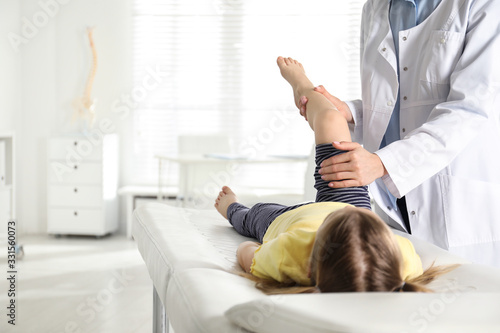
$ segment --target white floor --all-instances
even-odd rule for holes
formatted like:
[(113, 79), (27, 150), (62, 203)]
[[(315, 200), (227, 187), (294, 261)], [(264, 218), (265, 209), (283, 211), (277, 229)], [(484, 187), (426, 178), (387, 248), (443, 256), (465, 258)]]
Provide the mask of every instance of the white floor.
[(152, 331), (152, 284), (144, 263), (133, 240), (129, 240), (122, 236), (114, 236), (97, 239), (90, 237), (69, 237), (55, 238), (51, 236), (21, 237), (17, 240), (24, 246), (24, 257), (17, 262), (16, 327), (7, 324), (6, 307), (9, 300), (7, 296), (7, 284), (6, 245), (2, 243), (0, 257), (0, 266), (3, 272), (0, 276), (0, 325), (0, 332), (39, 333), (93, 332), (148, 333)]

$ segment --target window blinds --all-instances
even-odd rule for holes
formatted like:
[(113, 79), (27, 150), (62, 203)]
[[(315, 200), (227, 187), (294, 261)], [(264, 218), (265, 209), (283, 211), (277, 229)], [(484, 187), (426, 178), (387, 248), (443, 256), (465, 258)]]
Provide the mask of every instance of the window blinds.
[[(156, 184), (158, 164), (154, 154), (177, 154), (177, 136), (185, 134), (227, 134), (231, 139), (234, 153), (301, 155), (309, 154), (313, 141), (312, 132), (294, 105), (291, 88), (280, 76), (275, 60), (280, 55), (293, 57), (301, 61), (313, 83), (325, 85), (329, 91), (342, 99), (359, 98), (359, 31), (362, 1), (320, 0), (301, 1), (225, 0), (136, 0), (134, 6), (133, 72), (135, 85), (143, 85), (144, 79), (152, 71), (158, 73), (158, 85), (146, 89), (146, 94), (135, 100), (133, 139), (134, 184)], [(242, 183), (250, 182), (254, 185), (300, 188), (303, 184), (305, 167), (291, 165), (253, 167), (252, 172), (242, 168), (239, 179)], [(178, 176), (175, 170), (169, 173), (168, 183), (175, 184)]]

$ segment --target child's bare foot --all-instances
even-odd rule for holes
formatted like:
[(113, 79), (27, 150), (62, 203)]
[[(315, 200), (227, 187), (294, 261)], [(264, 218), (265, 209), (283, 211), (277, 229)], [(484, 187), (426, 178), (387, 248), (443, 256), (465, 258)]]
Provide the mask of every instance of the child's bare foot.
[(300, 97), (305, 95), (306, 90), (313, 90), (314, 86), (310, 80), (306, 77), (305, 71), (301, 63), (291, 58), (284, 58), (280, 56), (277, 60), (277, 63), (280, 69), (282, 75), (291, 85), (293, 89), (294, 93), (294, 98), (297, 108), (300, 104)]
[(227, 219), (227, 212), (228, 208), (232, 203), (237, 202), (237, 198), (234, 192), (227, 186), (223, 186), (222, 190), (219, 192), (219, 196), (217, 197), (214, 205), (217, 210), (223, 217)]

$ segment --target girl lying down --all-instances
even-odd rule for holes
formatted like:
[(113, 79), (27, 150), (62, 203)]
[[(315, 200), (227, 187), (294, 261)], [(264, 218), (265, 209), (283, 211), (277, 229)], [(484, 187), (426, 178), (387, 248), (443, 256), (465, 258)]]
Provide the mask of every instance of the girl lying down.
[(446, 273), (456, 266), (432, 267), (423, 272), (421, 261), (410, 241), (391, 232), (389, 228), (371, 209), (367, 187), (335, 188), (329, 187), (327, 181), (323, 181), (318, 171), (322, 162), (330, 157), (345, 153), (333, 147), (332, 142), (352, 141), (346, 119), (325, 97), (313, 90), (314, 86), (306, 76), (302, 65), (294, 59), (278, 57), (278, 65), (284, 78), (292, 85), (295, 97), (304, 96), (308, 98), (307, 120), (315, 133), (316, 155), (315, 187), (317, 191), (316, 202), (289, 206), (267, 203), (257, 204), (249, 209), (238, 202), (235, 193), (227, 186), (223, 187), (215, 203), (216, 208), (240, 234), (258, 239), (260, 243), (254, 242), (243, 242), (237, 249), (237, 259), (249, 278), (257, 282), (257, 287), (267, 293), (343, 292), (360, 291), (431, 291), (425, 286), (437, 276)]

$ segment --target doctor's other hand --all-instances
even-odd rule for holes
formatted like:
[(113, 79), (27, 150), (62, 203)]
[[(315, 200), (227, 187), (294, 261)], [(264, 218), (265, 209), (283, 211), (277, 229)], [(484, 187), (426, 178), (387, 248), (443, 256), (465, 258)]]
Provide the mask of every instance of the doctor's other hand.
[[(339, 110), (344, 117), (349, 123), (353, 123), (353, 118), (350, 109), (347, 104), (336, 97), (332, 95), (325, 89), (323, 85), (318, 86), (314, 88), (314, 92), (315, 91), (322, 94), (324, 96)], [(307, 97), (303, 96), (299, 99), (299, 103), (298, 107), (302, 116), (307, 120), (307, 104), (308, 100)]]
[(334, 142), (333, 146), (338, 149), (347, 151), (346, 153), (334, 156), (321, 162), (321, 168), (319, 171), (323, 180), (330, 181), (329, 186), (335, 188), (341, 188), (367, 185), (386, 174), (388, 174), (381, 160), (377, 155), (366, 150), (359, 144), (355, 142)]

